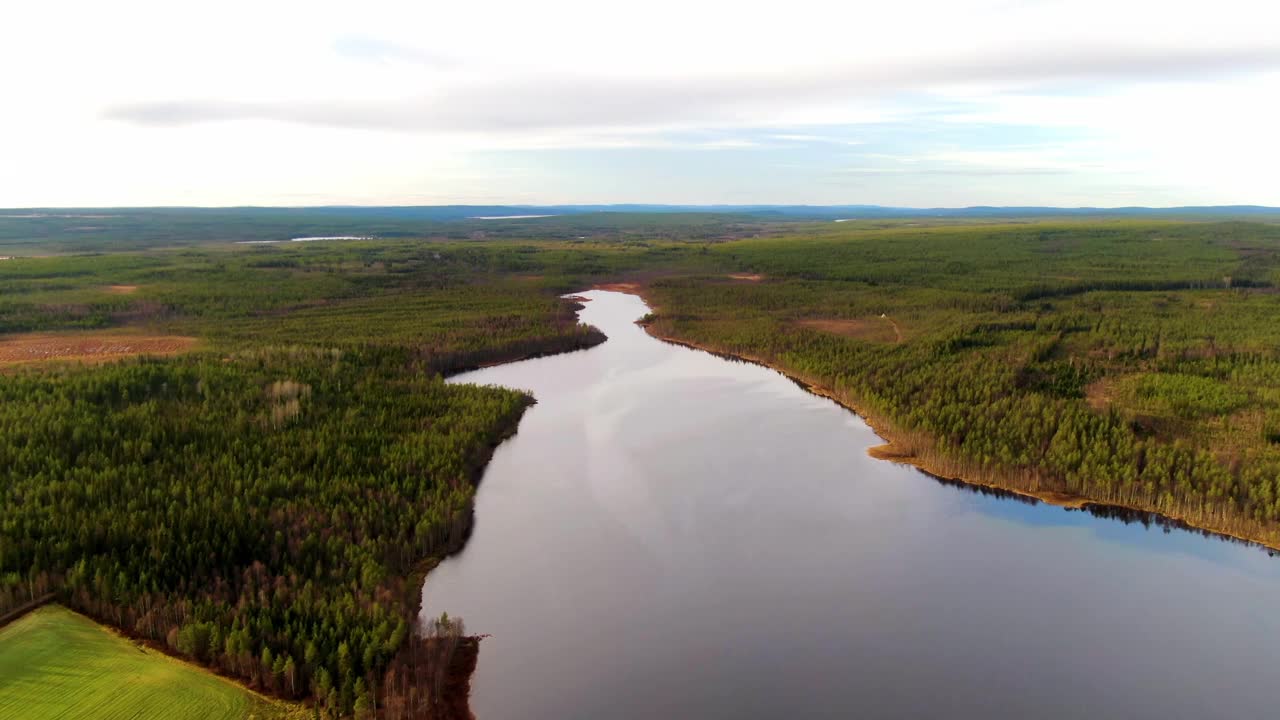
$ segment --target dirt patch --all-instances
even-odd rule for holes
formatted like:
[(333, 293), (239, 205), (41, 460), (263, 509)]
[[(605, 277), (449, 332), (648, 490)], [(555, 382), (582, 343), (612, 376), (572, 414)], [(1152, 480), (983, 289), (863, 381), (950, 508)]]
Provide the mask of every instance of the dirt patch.
[(858, 318), (854, 319), (814, 318), (798, 320), (797, 325), (807, 328), (872, 342), (887, 343), (900, 343), (904, 340), (902, 333), (896, 322), (886, 316), (872, 318)]
[(1115, 384), (1112, 380), (1104, 377), (1088, 385), (1085, 390), (1085, 398), (1088, 405), (1095, 411), (1104, 411), (1111, 406), (1116, 393)]
[(764, 276), (760, 274), (730, 274), (725, 277), (733, 280), (751, 282), (759, 282), (763, 280)]
[(135, 293), (138, 289), (138, 285), (110, 285), (105, 288), (107, 293), (115, 295), (126, 295)]
[(52, 361), (102, 362), (118, 358), (139, 355), (171, 355), (187, 351), (195, 345), (196, 339), (191, 337), (144, 335), (68, 333), (64, 334), (25, 334), (0, 337), (0, 365), (6, 365)]
[(640, 292), (640, 283), (604, 283), (591, 285), (591, 290), (606, 290), (614, 292), (629, 292), (633, 295)]

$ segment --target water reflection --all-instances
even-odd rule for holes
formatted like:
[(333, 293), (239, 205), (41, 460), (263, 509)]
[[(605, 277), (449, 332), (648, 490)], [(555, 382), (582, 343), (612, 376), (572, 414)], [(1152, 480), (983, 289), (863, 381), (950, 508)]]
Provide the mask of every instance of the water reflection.
[[(1094, 503), (1086, 503), (1082, 508), (1060, 507), (1064, 513), (1085, 513), (1095, 518), (1117, 521), (1126, 525), (1139, 525), (1148, 530), (1155, 528), (1167, 535), (1177, 531), (1188, 533), (1202, 538), (1244, 546), (1262, 551), (1273, 558), (1277, 551), (1254, 542), (1192, 526), (1181, 520), (1156, 513), (1122, 506)], [(976, 485), (920, 471), (941, 485), (956, 490), (1002, 500), (1015, 502), (1034, 507), (1055, 507), (1036, 498), (1002, 489), (983, 485)]]

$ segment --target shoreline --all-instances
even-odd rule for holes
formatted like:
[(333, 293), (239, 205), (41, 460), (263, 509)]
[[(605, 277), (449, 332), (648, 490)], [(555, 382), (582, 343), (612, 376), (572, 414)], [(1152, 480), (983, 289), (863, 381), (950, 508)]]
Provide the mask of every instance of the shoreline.
[[(756, 356), (727, 352), (653, 331), (650, 326), (645, 325), (646, 332), (659, 341), (708, 353), (724, 358), (754, 364), (777, 372), (798, 385), (811, 394), (828, 399), (855, 415), (867, 425), (885, 443), (870, 446), (865, 449), (866, 454), (875, 459), (913, 467), (932, 476), (969, 485), (991, 488), (1037, 500), (1051, 505), (1072, 509), (1081, 509), (1090, 504), (1104, 504), (1086, 497), (1053, 491), (1040, 491), (1006, 486), (959, 477), (933, 466), (926, 460), (908, 452), (898, 450), (885, 421), (872, 415), (848, 399), (837, 396), (835, 392), (826, 387), (795, 375)], [(1126, 508), (1134, 510), (1146, 511), (1140, 508)]]
[[(762, 366), (781, 374), (812, 394), (826, 398), (859, 417), (884, 443), (866, 448), (866, 454), (875, 459), (913, 467), (930, 476), (974, 487), (988, 488), (1011, 493), (1070, 510), (1104, 509), (1109, 508), (1152, 515), (1176, 527), (1214, 535), (1220, 538), (1255, 546), (1271, 553), (1280, 552), (1280, 540), (1264, 540), (1208, 526), (1178, 515), (1139, 506), (1091, 498), (1086, 496), (1047, 490), (1035, 490), (973, 479), (942, 470), (914, 453), (900, 451), (901, 441), (894, 438), (897, 434), (887, 420), (867, 411), (851, 398), (841, 396), (826, 386), (797, 375), (763, 358), (748, 354), (731, 352), (661, 333), (654, 329), (651, 322), (638, 322), (648, 335), (659, 341), (709, 353), (724, 358)], [(592, 285), (594, 289), (634, 294), (643, 300), (653, 316), (660, 313), (659, 307), (644, 294), (644, 287), (637, 283), (604, 283)]]

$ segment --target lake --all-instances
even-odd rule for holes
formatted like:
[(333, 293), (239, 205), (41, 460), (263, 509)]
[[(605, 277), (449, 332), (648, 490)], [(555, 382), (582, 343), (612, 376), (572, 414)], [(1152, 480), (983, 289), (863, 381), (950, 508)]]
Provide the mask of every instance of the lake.
[(462, 616), (469, 632), (485, 634), (470, 699), (477, 718), (993, 718), (1272, 718), (1280, 695), (1280, 560), (1253, 546), (976, 492), (867, 455), (866, 448), (883, 442), (855, 415), (766, 368), (660, 342), (633, 323), (649, 309), (635, 296), (593, 290), (579, 319), (603, 330), (610, 340), (592, 349), (498, 366), (456, 376), (450, 382), (494, 384), (530, 390), (539, 401), (522, 419), (518, 433), (497, 449), (476, 494), (476, 528), (464, 550), (432, 570), (423, 588), (423, 614)]

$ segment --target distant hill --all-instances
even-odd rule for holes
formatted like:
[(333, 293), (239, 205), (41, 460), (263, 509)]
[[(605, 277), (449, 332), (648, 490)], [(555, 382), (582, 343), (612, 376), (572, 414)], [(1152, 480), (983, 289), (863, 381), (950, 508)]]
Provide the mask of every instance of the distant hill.
[(55, 252), (86, 252), (225, 242), (282, 242), (297, 238), (337, 236), (465, 239), (474, 237), (617, 238), (628, 236), (715, 239), (755, 234), (791, 222), (912, 219), (965, 220), (1073, 217), (1133, 217), (1183, 219), (1252, 219), (1280, 221), (1280, 208), (1247, 205), (1170, 207), (1062, 208), (1045, 206), (938, 208), (916, 208), (869, 205), (746, 205), (582, 204), (578, 205), (471, 205), (403, 206), (66, 208), (0, 209), (0, 257)]
[(1280, 215), (1280, 207), (1242, 205), (1153, 207), (1137, 206), (1113, 207), (991, 206), (921, 208), (857, 204), (849, 205), (689, 205), (667, 204), (575, 204), (571, 205), (318, 206), (304, 207), (282, 207), (254, 206), (215, 208), (189, 207), (86, 208), (34, 208), (0, 209), (0, 219), (81, 216), (88, 214), (132, 216), (148, 215), (156, 217), (197, 216), (213, 217), (222, 216), (320, 217), (331, 216), (389, 219), (449, 221), (506, 216), (553, 215), (599, 213), (694, 213), (765, 215), (812, 218), (973, 217), (1086, 216), (1177, 216), (1200, 215), (1227, 216)]
[(421, 206), (417, 207), (345, 207), (341, 206), (298, 209), (302, 212), (349, 214), (442, 220), (458, 220), (484, 216), (551, 214), (556, 215), (606, 212), (623, 213), (699, 213), (765, 215), (800, 218), (989, 217), (1102, 216), (1167, 216), (1178, 217), (1199, 215), (1230, 216), (1280, 215), (1280, 208), (1251, 205), (1156, 207), (1131, 206), (1110, 208), (1096, 207), (1009, 206), (975, 206), (959, 208), (923, 208), (870, 205), (747, 205), (585, 204), (572, 205)]
[(578, 213), (593, 212), (623, 212), (644, 213), (699, 212), (780, 216), (802, 218), (845, 218), (856, 219), (918, 217), (1050, 217), (1073, 216), (1164, 216), (1175, 217), (1198, 216), (1250, 216), (1265, 215), (1280, 216), (1280, 207), (1245, 205), (1217, 206), (1144, 207), (1138, 206), (1108, 208), (1094, 207), (1010, 206), (975, 206), (959, 208), (923, 208), (870, 205), (681, 205), (622, 204), (618, 205), (577, 205), (509, 208), (523, 213), (540, 212)]

